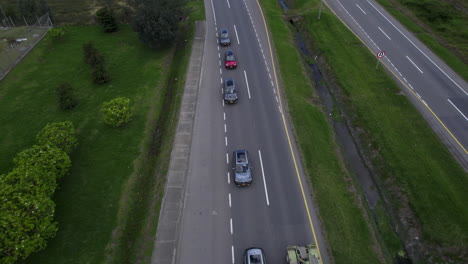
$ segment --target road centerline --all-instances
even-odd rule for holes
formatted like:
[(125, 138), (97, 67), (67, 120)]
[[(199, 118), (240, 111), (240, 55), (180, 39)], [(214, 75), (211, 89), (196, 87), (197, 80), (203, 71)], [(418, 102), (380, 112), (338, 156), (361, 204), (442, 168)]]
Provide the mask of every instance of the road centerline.
[(356, 5), (366, 16), (366, 12), (357, 4)]
[(268, 190), (267, 189), (265, 176), (263, 164), (261, 152), (259, 149), (258, 152), (260, 161), (261, 169), (263, 178), (263, 182), (265, 191), (266, 202), (268, 206), (270, 205), (269, 202)]
[(390, 41), (391, 39), (379, 26), (378, 28)]
[(452, 104), (454, 103), (449, 99), (447, 99), (450, 104), (463, 116), (466, 121), (468, 121), (468, 119), (460, 109), (459, 111), (459, 108), (454, 105), (456, 104)]
[(248, 96), (250, 100), (251, 98), (249, 86), (247, 75), (245, 69), (244, 71), (244, 75), (247, 89), (248, 93)]
[(236, 30), (236, 25), (234, 25), (234, 29), (235, 31), (236, 37), (238, 44), (239, 45), (240, 45), (240, 41), (238, 35), (237, 28)]
[(417, 63), (415, 63), (407, 56), (405, 57), (421, 72), (419, 73), (423, 73), (423, 71), (415, 64)]

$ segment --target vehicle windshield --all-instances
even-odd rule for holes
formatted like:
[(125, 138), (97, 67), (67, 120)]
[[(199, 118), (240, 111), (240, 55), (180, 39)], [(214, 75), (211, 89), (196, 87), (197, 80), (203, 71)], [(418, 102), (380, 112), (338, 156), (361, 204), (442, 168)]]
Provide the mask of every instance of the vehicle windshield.
[(231, 88), (226, 88), (225, 93), (228, 94), (235, 94), (236, 92), (236, 90), (234, 88), (230, 87)]
[(251, 255), (250, 258), (250, 263), (262, 263), (262, 259), (261, 255)]
[(226, 39), (229, 37), (228, 33), (226, 32), (222, 33), (221, 34), (221, 38)]
[(245, 165), (244, 165), (238, 164), (240, 165), (236, 165), (236, 173), (246, 173), (248, 171), (248, 167)]
[(228, 55), (226, 58), (227, 61), (234, 61), (235, 60), (234, 55)]

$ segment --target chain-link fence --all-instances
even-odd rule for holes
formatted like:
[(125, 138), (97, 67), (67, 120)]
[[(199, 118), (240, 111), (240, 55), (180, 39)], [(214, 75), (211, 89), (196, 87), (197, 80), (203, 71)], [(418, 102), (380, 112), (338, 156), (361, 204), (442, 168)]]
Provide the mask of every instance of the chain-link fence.
[(53, 26), (52, 22), (48, 13), (41, 16), (36, 16), (35, 19), (30, 17), (28, 18), (23, 17), (23, 23), (17, 19), (16, 22), (10, 17), (6, 16), (1, 7), (0, 8), (0, 80), (2, 80), (14, 66), (20, 62), (26, 55), (46, 34), (49, 28)]

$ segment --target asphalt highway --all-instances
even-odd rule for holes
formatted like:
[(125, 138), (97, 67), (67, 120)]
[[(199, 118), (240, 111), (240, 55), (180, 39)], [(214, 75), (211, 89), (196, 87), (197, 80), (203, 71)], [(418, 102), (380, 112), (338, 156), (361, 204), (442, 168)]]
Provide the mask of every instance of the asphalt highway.
[(342, 21), (376, 54), (380, 51), (385, 51), (385, 56), (380, 60), (397, 80), (407, 96), (414, 104), (434, 130), (464, 168), (468, 171), (468, 84), (461, 78), (440, 59), (373, 0), (326, 0), (325, 2)]
[[(205, 0), (206, 18), (206, 37), (201, 77), (189, 164), (187, 184), (178, 245), (175, 256), (175, 263), (243, 263), (243, 252), (250, 247), (262, 247), (269, 264), (285, 263), (287, 245), (305, 245), (311, 243), (318, 243), (323, 263), (329, 263), (327, 249), (312, 202), (288, 121), (282, 114), (282, 105), (271, 57), (269, 42), (262, 14), (256, 1), (230, 0)], [(250, 187), (236, 187), (233, 181), (232, 152), (237, 149), (249, 150), (253, 181)], [(234, 78), (239, 94), (239, 103), (232, 105), (224, 105), (222, 93), (223, 81), (229, 77)], [(231, 48), (236, 54), (238, 65), (237, 69), (225, 69), (224, 64), (224, 52)], [(218, 35), (221, 28), (227, 28), (231, 36), (231, 47), (219, 47)]]

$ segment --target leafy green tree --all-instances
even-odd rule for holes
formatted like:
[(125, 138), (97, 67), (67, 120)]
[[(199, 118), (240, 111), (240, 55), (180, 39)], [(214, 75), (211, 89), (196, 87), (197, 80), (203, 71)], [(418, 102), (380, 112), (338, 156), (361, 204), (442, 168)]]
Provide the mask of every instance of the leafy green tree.
[(185, 13), (184, 4), (185, 6), (185, 1), (179, 0), (140, 0), (138, 3), (137, 10), (132, 23), (133, 30), (138, 33), (139, 39), (151, 47), (159, 47), (171, 43), (175, 38), (178, 31), (179, 24)]
[(104, 7), (103, 7), (96, 12), (96, 16), (98, 21), (103, 27), (104, 31), (109, 33), (114, 32), (118, 30), (118, 26), (114, 17), (113, 12), (110, 8)]
[(57, 228), (57, 224), (53, 221), (55, 209), (55, 205), (50, 196), (50, 191), (46, 192), (37, 186), (51, 186), (43, 181), (48, 179), (54, 181), (53, 177), (44, 176), (40, 169), (16, 169), (5, 175), (0, 175), (0, 263), (11, 264), (15, 263), (18, 259), (24, 259), (32, 253), (44, 249), (47, 244), (47, 239), (55, 235)]
[(62, 177), (67, 174), (71, 166), (71, 161), (68, 155), (64, 151), (60, 149), (55, 146), (47, 145), (37, 145), (25, 150), (18, 154), (14, 161), (16, 168), (27, 168), (34, 167), (48, 173), (52, 173), (57, 178)]
[(130, 98), (120, 97), (104, 103), (101, 109), (103, 116), (104, 122), (109, 125), (113, 127), (119, 127), (125, 124), (131, 120), (132, 115), (130, 105)]
[(50, 37), (52, 41), (57, 41), (62, 39), (65, 34), (65, 32), (63, 28), (50, 28), (48, 32), (48, 34)]
[(46, 125), (38, 134), (36, 138), (38, 145), (54, 145), (67, 153), (71, 153), (72, 150), (78, 145), (78, 141), (76, 136), (76, 132), (73, 125), (69, 120), (64, 122), (52, 123)]
[(58, 100), (59, 106), (62, 110), (65, 110), (74, 108), (78, 103), (77, 99), (76, 99), (74, 94), (73, 89), (69, 83), (65, 82), (60, 85), (56, 88), (56, 92)]

